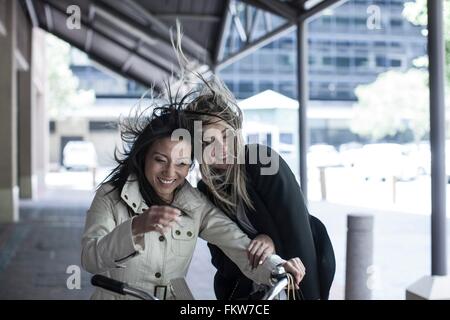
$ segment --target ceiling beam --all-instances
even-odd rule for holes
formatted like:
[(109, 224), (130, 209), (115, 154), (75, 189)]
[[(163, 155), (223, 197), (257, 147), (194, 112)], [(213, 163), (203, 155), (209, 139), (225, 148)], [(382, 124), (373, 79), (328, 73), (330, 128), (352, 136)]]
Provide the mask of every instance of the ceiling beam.
[(52, 14), (50, 6), (48, 4), (44, 4), (44, 10), (46, 23), (47, 29), (51, 32), (53, 31), (54, 27)]
[(331, 8), (336, 7), (348, 1), (346, 0), (324, 0), (313, 7), (308, 9), (303, 9), (299, 16), (300, 21), (301, 20), (308, 20), (313, 18), (319, 14), (323, 11)]
[[(121, 69), (98, 55), (95, 53), (91, 52), (86, 54), (88, 54), (89, 58), (105, 67), (105, 68), (109, 69), (115, 73), (139, 82), (149, 87), (156, 86), (157, 90), (161, 90), (162, 86), (160, 84), (159, 79), (153, 78), (149, 83), (149, 79), (146, 79), (131, 73), (123, 73)], [(55, 29), (52, 33), (56, 36), (82, 51), (83, 51), (83, 45), (78, 43), (73, 42), (72, 40), (65, 35), (61, 33)]]
[(230, 29), (231, 25), (232, 16), (229, 8), (230, 2), (230, 0), (225, 0), (225, 3), (223, 13), (222, 20), (218, 37), (218, 41), (216, 45), (216, 47), (214, 51), (214, 64), (216, 65), (219, 61), (219, 60), (223, 59), (223, 54), (225, 47), (228, 33)]
[(218, 23), (222, 20), (220, 16), (209, 15), (193, 14), (156, 14), (154, 15), (157, 19), (164, 20), (174, 20), (178, 19), (184, 21), (191, 21), (191, 20), (195, 22), (207, 22)]
[[(133, 0), (123, 0), (138, 11), (142, 15), (147, 19), (150, 24), (152, 28), (164, 35), (163, 38), (166, 38), (171, 45), (171, 28), (159, 19), (152, 13), (146, 8), (139, 4)], [(188, 53), (201, 62), (211, 66), (212, 64), (211, 58), (209, 52), (202, 46), (188, 36), (183, 34), (181, 45)]]
[(298, 14), (297, 10), (286, 3), (280, 2), (281, 1), (265, 0), (254, 0), (254, 1), (262, 3), (264, 5), (269, 8), (278, 15), (288, 20), (293, 22), (296, 21)]
[[(94, 34), (94, 30), (91, 28), (90, 27), (87, 31), (85, 45), (85, 50), (86, 52), (90, 52), (92, 46), (92, 42)], [(89, 9), (88, 16), (88, 25), (90, 26), (93, 22), (93, 20), (95, 16), (95, 9), (90, 4), (88, 11)]]
[(250, 54), (259, 48), (260, 48), (280, 37), (295, 30), (296, 25), (288, 22), (275, 29), (271, 32), (249, 44), (245, 46), (237, 52), (232, 54), (224, 59), (218, 62), (216, 68), (220, 70), (232, 63)]
[[(142, 55), (135, 51), (135, 55), (141, 59), (149, 63), (154, 65), (165, 72), (170, 75), (172, 71), (170, 67), (170, 61), (164, 59), (158, 55), (153, 53), (149, 52), (149, 57)], [(108, 41), (130, 52), (134, 49), (130, 48), (124, 45), (119, 41), (110, 37), (110, 36), (99, 29), (93, 24), (89, 24), (87, 20), (82, 15), (81, 26), (88, 31), (92, 29), (92, 31), (106, 39)], [(40, 0), (46, 3), (51, 8), (57, 12), (63, 15), (68, 15), (65, 11), (54, 3), (53, 3), (48, 0)], [(90, 53), (83, 48), (82, 50), (89, 54)], [(60, 2), (57, 4), (60, 5)]]
[(32, 0), (25, 0), (25, 4), (30, 17), (31, 21), (33, 27), (39, 27), (39, 21), (37, 16), (36, 11), (34, 4)]

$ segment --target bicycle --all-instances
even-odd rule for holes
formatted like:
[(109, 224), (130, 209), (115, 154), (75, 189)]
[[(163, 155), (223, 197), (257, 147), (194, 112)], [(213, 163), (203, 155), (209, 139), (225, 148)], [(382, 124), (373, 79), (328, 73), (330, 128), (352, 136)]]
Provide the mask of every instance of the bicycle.
[[(160, 300), (155, 296), (139, 288), (133, 287), (126, 283), (115, 280), (102, 275), (96, 274), (91, 279), (91, 285), (122, 295), (128, 295), (143, 300)], [(279, 266), (271, 273), (271, 284), (270, 288), (263, 297), (262, 300), (274, 300), (275, 297), (278, 296), (289, 283), (288, 275), (283, 267)], [(177, 278), (170, 281), (172, 288), (174, 292), (180, 292), (179, 296), (183, 296), (185, 300), (193, 300), (194, 298), (184, 279), (185, 278)]]

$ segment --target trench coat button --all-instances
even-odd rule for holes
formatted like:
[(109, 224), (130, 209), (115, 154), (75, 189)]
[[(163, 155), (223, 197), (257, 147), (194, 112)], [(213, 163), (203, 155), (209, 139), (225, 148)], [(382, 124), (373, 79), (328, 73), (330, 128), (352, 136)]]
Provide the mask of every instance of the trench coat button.
[(180, 235), (182, 233), (178, 230), (176, 230), (175, 233), (176, 235)]
[(161, 235), (160, 237), (159, 235), (159, 241), (161, 241), (161, 242), (165, 240), (165, 237)]
[(136, 204), (134, 203), (132, 203), (132, 205), (135, 209), (136, 208)]
[(161, 273), (157, 272), (155, 275), (156, 278), (160, 278), (161, 277)]
[(127, 201), (128, 200), (128, 196), (126, 195), (124, 195), (124, 197)]
[(191, 237), (192, 236), (192, 232), (190, 231), (188, 231), (187, 234), (187, 236)]

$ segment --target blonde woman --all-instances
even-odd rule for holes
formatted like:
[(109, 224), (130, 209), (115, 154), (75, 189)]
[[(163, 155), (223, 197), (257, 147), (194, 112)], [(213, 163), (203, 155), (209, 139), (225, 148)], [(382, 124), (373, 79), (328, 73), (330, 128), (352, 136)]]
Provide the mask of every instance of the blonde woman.
[[(214, 78), (210, 81), (203, 80), (202, 88), (186, 107), (186, 111), (197, 121), (201, 121), (200, 132), (192, 132), (202, 140), (202, 151), (199, 159), (202, 178), (197, 187), (219, 208), (235, 221), (252, 240), (247, 249), (252, 265), (255, 266), (271, 254), (277, 253), (285, 257), (299, 257), (307, 270), (300, 286), (299, 295), (305, 299), (328, 299), (329, 292), (335, 272), (335, 261), (333, 249), (325, 227), (318, 219), (310, 215), (301, 190), (293, 174), (285, 161), (272, 148), (261, 145), (244, 145), (240, 131), (242, 127), (242, 114), (233, 96), (218, 79)], [(217, 299), (246, 299), (260, 296), (264, 293), (262, 288), (247, 278), (219, 247), (210, 242), (209, 246), (212, 256), (212, 261), (217, 270), (214, 287)]]

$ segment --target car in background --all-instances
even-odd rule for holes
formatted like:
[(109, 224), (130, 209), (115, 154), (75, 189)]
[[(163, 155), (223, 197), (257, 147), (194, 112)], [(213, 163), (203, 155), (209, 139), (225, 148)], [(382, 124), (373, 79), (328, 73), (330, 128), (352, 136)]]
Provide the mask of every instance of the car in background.
[(418, 175), (430, 175), (431, 171), (431, 155), (429, 142), (424, 141), (417, 143), (412, 143), (404, 145), (404, 151), (411, 161), (416, 161), (418, 168)]
[(333, 145), (323, 144), (310, 145), (307, 157), (308, 166), (317, 167), (334, 167), (342, 165), (341, 161), (340, 156), (336, 149)]
[(339, 147), (339, 151), (340, 157), (342, 164), (344, 167), (353, 168), (358, 160), (360, 156), (363, 144), (356, 142), (348, 142), (350, 143), (345, 143), (340, 145)]
[(69, 141), (65, 146), (63, 150), (63, 164), (66, 169), (71, 170), (71, 169), (78, 170), (88, 170), (93, 169), (97, 167), (97, 156), (95, 148), (93, 143), (89, 141)]
[(416, 160), (408, 156), (402, 145), (394, 143), (377, 143), (373, 144), (368, 144), (363, 146), (360, 154), (355, 166), (359, 173), (366, 181), (369, 180), (386, 181), (392, 179), (394, 176), (397, 180), (408, 181), (417, 178), (419, 171), (418, 165)]

